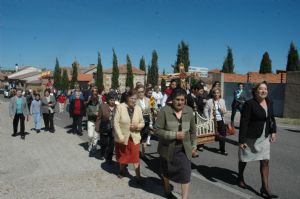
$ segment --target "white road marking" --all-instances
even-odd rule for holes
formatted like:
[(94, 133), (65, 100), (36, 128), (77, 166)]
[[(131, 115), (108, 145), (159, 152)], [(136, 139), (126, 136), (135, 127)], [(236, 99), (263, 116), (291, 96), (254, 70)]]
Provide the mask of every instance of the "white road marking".
[(214, 185), (230, 192), (247, 199), (251, 199), (252, 197), (251, 195), (247, 194), (235, 189), (225, 185), (218, 182), (213, 182), (198, 174), (192, 172), (192, 176), (196, 178), (206, 182)]

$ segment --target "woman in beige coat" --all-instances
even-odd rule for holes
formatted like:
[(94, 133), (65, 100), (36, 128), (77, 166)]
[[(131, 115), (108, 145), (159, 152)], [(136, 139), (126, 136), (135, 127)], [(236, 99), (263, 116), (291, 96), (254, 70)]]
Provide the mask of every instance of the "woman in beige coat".
[(136, 174), (136, 181), (141, 179), (140, 173), (139, 152), (139, 146), (141, 138), (140, 132), (144, 125), (144, 121), (142, 111), (140, 107), (136, 105), (137, 99), (137, 94), (136, 90), (131, 89), (127, 94), (125, 103), (121, 103), (121, 104), (117, 106), (116, 112), (114, 118), (114, 135), (116, 156), (120, 166), (120, 169), (118, 177), (121, 178), (125, 176), (125, 172), (124, 169), (126, 164), (132, 163), (134, 166)]

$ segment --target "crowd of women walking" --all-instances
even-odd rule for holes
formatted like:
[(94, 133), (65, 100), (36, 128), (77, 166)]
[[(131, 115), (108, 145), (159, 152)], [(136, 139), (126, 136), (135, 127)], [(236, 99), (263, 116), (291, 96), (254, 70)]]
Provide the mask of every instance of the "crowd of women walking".
[[(87, 130), (89, 139), (88, 150), (91, 157), (96, 152), (98, 142), (101, 148), (100, 153), (101, 159), (112, 165), (114, 151), (119, 165), (118, 178), (126, 177), (126, 169), (127, 164), (133, 164), (135, 171), (135, 179), (137, 183), (143, 184), (145, 179), (141, 176), (140, 165), (140, 157), (145, 157), (147, 146), (151, 145), (151, 136), (155, 135), (158, 139), (158, 152), (160, 156), (160, 165), (166, 198), (174, 198), (170, 188), (169, 180), (181, 184), (182, 198), (188, 198), (189, 186), (191, 179), (191, 159), (198, 156), (198, 151), (203, 149), (203, 145), (198, 145), (196, 133), (195, 112), (207, 118), (214, 118), (216, 125), (216, 130), (221, 137), (226, 137), (224, 116), (227, 111), (225, 101), (221, 95), (220, 82), (216, 82), (208, 93), (205, 89), (203, 82), (196, 83), (188, 90), (178, 87), (176, 81), (172, 80), (169, 87), (162, 93), (157, 85), (154, 89), (138, 83), (135, 88), (128, 88), (121, 96), (112, 89), (106, 94), (100, 95), (97, 88), (93, 87), (87, 91), (83, 92), (77, 87), (68, 98), (63, 94), (55, 97), (49, 89), (45, 89), (43, 98), (37, 93), (29, 106), (25, 97), (22, 96), (22, 89), (17, 89), (15, 96), (11, 98), (9, 106), (9, 114), (13, 121), (13, 137), (17, 136), (19, 121), (21, 139), (25, 139), (25, 119), (29, 120), (31, 114), (34, 120), (36, 134), (41, 132), (40, 117), (44, 120), (44, 131), (55, 132), (54, 117), (56, 106), (61, 113), (66, 108), (73, 120), (71, 132), (80, 136), (83, 134), (83, 117), (87, 116)], [(252, 90), (253, 98), (246, 100), (243, 94), (243, 88), (240, 83), (234, 94), (233, 107), (235, 111), (230, 119), (233, 125), (236, 110), (241, 110), (241, 115), (239, 137), (239, 162), (238, 167), (239, 175), (236, 184), (242, 188), (248, 188), (243, 175), (247, 162), (260, 161), (260, 168), (262, 185), (260, 191), (263, 198), (276, 198), (277, 196), (271, 193), (268, 184), (270, 152), (270, 143), (276, 142), (276, 123), (274, 118), (272, 101), (268, 97), (268, 89), (266, 81), (254, 86)], [(219, 154), (228, 155), (225, 145), (225, 139), (219, 139)]]

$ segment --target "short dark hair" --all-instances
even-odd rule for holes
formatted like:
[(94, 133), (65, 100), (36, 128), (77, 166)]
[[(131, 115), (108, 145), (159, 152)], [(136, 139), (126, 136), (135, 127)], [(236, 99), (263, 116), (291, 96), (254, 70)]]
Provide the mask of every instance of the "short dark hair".
[(192, 85), (191, 89), (194, 90), (199, 90), (204, 89), (203, 85), (199, 82), (197, 83), (193, 85)]
[(186, 90), (185, 90), (181, 88), (177, 88), (175, 89), (174, 89), (171, 95), (171, 99), (173, 100), (177, 97), (180, 96), (184, 96), (186, 100), (187, 96)]
[(51, 91), (50, 89), (49, 89), (45, 89), (44, 93), (44, 95), (47, 91), (50, 95)]
[(134, 96), (132, 95), (137, 95), (137, 90), (136, 89), (132, 89), (132, 88), (126, 93), (126, 97), (125, 98), (127, 103), (129, 97)]
[(243, 86), (245, 85), (241, 82), (240, 82), (237, 84), (238, 86), (243, 85)]
[(171, 83), (176, 82), (177, 84), (176, 79), (171, 79), (170, 84), (173, 84)]

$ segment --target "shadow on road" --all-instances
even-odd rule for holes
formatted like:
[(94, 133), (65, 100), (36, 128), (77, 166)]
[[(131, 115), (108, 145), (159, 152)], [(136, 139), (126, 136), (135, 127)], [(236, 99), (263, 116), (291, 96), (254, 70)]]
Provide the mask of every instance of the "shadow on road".
[[(102, 160), (102, 155), (101, 157), (100, 149), (96, 149), (90, 156), (91, 158), (95, 158), (99, 160)], [(89, 142), (84, 142), (78, 145), (80, 146), (87, 152), (87, 156), (88, 154), (89, 156), (88, 147)]]
[(300, 130), (290, 129), (286, 129), (287, 131), (296, 133), (300, 133)]
[[(192, 170), (196, 170), (204, 177), (208, 180), (212, 182), (216, 182), (221, 181), (227, 184), (234, 185), (238, 186), (237, 185), (237, 179), (238, 173), (234, 171), (225, 168), (215, 167), (210, 167), (203, 165), (195, 165), (193, 162), (192, 165)], [(246, 189), (252, 192), (258, 196), (260, 196), (260, 193), (258, 192), (252, 187), (248, 185)]]

